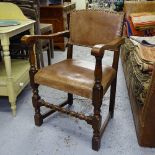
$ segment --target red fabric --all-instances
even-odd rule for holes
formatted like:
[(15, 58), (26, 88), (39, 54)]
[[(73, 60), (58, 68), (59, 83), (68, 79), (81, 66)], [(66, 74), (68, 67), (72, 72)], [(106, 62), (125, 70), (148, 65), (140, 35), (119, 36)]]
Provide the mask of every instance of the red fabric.
[(136, 29), (147, 29), (151, 28), (155, 26), (155, 12), (141, 12), (139, 13), (131, 13), (130, 16), (134, 26)]
[(127, 17), (129, 18), (127, 20), (130, 26), (131, 30), (133, 36), (144, 36), (144, 34), (145, 36), (144, 31), (137, 30), (135, 29), (131, 19), (131, 17)]

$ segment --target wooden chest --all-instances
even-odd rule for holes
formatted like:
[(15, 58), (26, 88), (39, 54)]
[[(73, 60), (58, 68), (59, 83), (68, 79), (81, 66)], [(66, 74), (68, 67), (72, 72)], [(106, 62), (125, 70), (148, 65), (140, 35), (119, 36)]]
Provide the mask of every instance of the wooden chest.
[[(63, 5), (51, 5), (47, 3), (48, 4), (41, 5), (40, 10), (40, 22), (45, 23), (49, 23), (53, 24), (53, 29), (54, 33), (57, 32), (67, 30), (69, 27), (69, 16), (71, 11), (75, 9), (75, 3), (66, 2), (65, 1)], [(56, 48), (60, 48), (61, 50), (65, 50), (65, 48), (67, 40), (61, 37), (58, 37), (54, 39), (54, 47)]]

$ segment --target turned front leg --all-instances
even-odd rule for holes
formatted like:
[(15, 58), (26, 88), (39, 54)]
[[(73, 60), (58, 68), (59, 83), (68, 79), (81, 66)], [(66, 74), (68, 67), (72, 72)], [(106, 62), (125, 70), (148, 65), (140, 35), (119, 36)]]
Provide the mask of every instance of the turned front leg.
[(39, 92), (38, 89), (39, 85), (35, 83), (34, 78), (34, 77), (38, 70), (36, 68), (35, 53), (33, 46), (35, 44), (30, 44), (29, 47), (29, 55), (30, 69), (29, 74), (30, 78), (30, 82), (32, 89), (33, 93), (32, 100), (33, 105), (35, 109), (35, 113), (34, 117), (35, 125), (40, 126), (41, 126), (43, 122), (43, 118), (40, 112), (40, 106), (41, 106), (39, 101), (40, 99), (40, 97), (38, 93)]
[(94, 107), (94, 113), (92, 125), (93, 131), (92, 145), (92, 149), (97, 150), (99, 150), (100, 146), (101, 138), (100, 132), (102, 117), (100, 113), (101, 113), (101, 109), (103, 94), (103, 88), (101, 84), (102, 78), (102, 57), (96, 57), (96, 62), (95, 71), (94, 76), (95, 74), (95, 83), (93, 88), (92, 101), (93, 99), (92, 103)]
[(40, 126), (42, 125), (43, 121), (42, 114), (41, 116), (40, 109), (40, 104), (39, 99), (40, 101), (40, 96), (38, 94), (38, 86), (36, 83), (33, 88), (33, 91), (32, 102), (35, 109), (35, 113), (34, 117), (35, 125)]
[[(39, 93), (38, 89), (39, 85), (34, 82), (34, 75), (35, 75), (37, 71), (35, 67), (36, 66), (31, 64), (29, 75), (30, 75), (30, 82), (32, 89), (33, 94), (32, 99), (33, 106), (35, 110), (34, 121), (35, 121), (35, 125), (40, 126), (42, 125), (43, 121), (42, 114), (41, 116), (40, 109), (40, 101), (39, 103), (40, 98), (39, 94), (37, 93)], [(31, 56), (31, 53), (30, 54)]]

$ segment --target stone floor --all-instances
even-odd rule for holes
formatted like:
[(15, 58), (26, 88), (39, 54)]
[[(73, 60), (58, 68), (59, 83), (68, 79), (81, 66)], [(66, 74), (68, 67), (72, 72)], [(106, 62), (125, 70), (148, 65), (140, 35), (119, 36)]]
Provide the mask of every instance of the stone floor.
[[(29, 85), (27, 86), (19, 96), (17, 100), (17, 116), (13, 118), (11, 112), (9, 104), (7, 98), (0, 97), (0, 155), (68, 155), (134, 155), (155, 155), (155, 148), (145, 148), (138, 145), (132, 114), (130, 107), (124, 76), (122, 70), (121, 61), (119, 64), (118, 78), (116, 99), (115, 114), (113, 118), (108, 125), (102, 138), (101, 146), (100, 150), (96, 152), (91, 149), (91, 145), (92, 131), (91, 127), (86, 123), (75, 118), (69, 117), (63, 114), (58, 113), (46, 119), (41, 127), (37, 127), (34, 125), (33, 118), (34, 111), (31, 102), (31, 89)], [(47, 88), (48, 87), (40, 86), (40, 93), (43, 97), (56, 102), (63, 100), (66, 96), (66, 94), (62, 92)], [(90, 100), (76, 96), (74, 96), (74, 103), (71, 108), (81, 112), (85, 112), (88, 114), (92, 113), (92, 108)], [(94, 61), (94, 57), (87, 58), (90, 54), (88, 48), (82, 48), (76, 46), (75, 49), (79, 52), (75, 52), (75, 58), (86, 59), (90, 61)], [(107, 93), (103, 101), (102, 110), (103, 117), (108, 109), (108, 105), (109, 93)], [(54, 63), (60, 60), (65, 56), (66, 56), (66, 52), (60, 52), (55, 52), (55, 57), (52, 61)], [(106, 63), (110, 63), (112, 54), (111, 52), (107, 52), (103, 60)]]

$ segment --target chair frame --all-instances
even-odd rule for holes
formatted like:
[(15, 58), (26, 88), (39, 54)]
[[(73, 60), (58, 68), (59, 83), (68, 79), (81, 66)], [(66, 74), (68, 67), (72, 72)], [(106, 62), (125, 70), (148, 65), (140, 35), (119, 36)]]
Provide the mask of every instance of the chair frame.
[[(73, 103), (73, 94), (68, 93), (68, 97), (67, 100), (62, 103), (58, 105), (55, 105), (44, 101), (39, 95), (38, 87), (39, 85), (34, 82), (34, 77), (38, 70), (36, 67), (35, 56), (35, 51), (33, 50), (33, 46), (38, 39), (52, 39), (57, 36), (62, 36), (70, 38), (69, 37), (69, 31), (62, 31), (64, 32), (59, 32), (54, 34), (48, 35), (23, 36), (22, 41), (29, 45), (30, 55), (30, 65), (31, 63), (30, 72), (30, 80), (31, 86), (33, 90), (33, 95), (32, 99), (33, 105), (35, 109), (35, 116), (34, 114), (35, 125), (40, 126), (42, 125), (44, 119), (50, 115), (58, 111), (85, 121), (92, 126), (93, 130), (92, 147), (92, 149), (98, 151), (100, 147), (101, 138), (106, 127), (111, 117), (112, 118), (113, 118), (114, 112), (115, 100), (116, 88), (117, 74), (111, 85), (110, 95), (110, 99), (109, 112), (102, 126), (101, 125), (102, 120), (101, 113), (101, 109), (103, 94), (106, 92), (103, 92), (103, 87), (101, 83), (102, 75), (102, 60), (105, 50), (109, 50), (109, 49), (114, 51), (114, 55), (112, 67), (117, 71), (118, 67), (118, 63), (120, 50), (120, 46), (124, 43), (124, 39), (120, 37), (119, 37), (113, 41), (106, 45), (98, 46), (94, 46), (92, 49), (91, 54), (95, 57), (96, 61), (95, 72), (94, 71), (95, 83), (93, 88), (92, 99), (92, 103), (94, 107), (94, 114), (90, 116), (87, 116), (82, 113), (80, 113), (63, 108), (66, 104), (72, 105)], [(67, 59), (71, 59), (72, 58), (73, 46), (72, 44), (68, 43)], [(51, 109), (46, 113), (42, 114), (40, 112), (40, 107), (44, 106)]]

